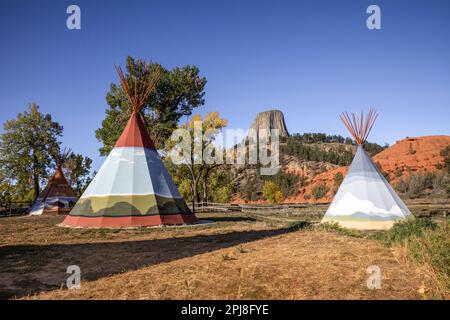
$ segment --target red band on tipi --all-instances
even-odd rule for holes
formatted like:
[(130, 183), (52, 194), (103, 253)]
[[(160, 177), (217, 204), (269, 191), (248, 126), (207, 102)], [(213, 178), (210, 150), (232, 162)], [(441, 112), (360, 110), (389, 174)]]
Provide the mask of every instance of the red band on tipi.
[(125, 128), (117, 142), (116, 141), (115, 147), (143, 147), (147, 148), (154, 149), (154, 144), (150, 137), (140, 116), (137, 112), (133, 112)]

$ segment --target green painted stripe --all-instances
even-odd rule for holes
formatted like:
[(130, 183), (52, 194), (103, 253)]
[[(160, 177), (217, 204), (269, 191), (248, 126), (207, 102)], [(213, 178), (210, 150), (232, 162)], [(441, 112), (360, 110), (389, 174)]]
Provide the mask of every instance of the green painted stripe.
[(80, 199), (71, 211), (70, 215), (75, 216), (83, 216), (98, 217), (102, 216), (109, 217), (137, 216), (156, 215), (185, 214), (191, 214), (191, 212), (183, 199), (169, 198), (152, 194), (150, 195), (146, 195), (96, 196)]

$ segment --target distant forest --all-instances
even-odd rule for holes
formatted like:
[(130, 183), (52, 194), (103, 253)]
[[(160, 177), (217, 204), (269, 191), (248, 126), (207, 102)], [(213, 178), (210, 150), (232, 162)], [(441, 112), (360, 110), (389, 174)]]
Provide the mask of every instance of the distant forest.
[[(338, 143), (350, 145), (356, 145), (352, 139), (337, 135), (329, 135), (322, 133), (305, 133), (303, 134), (294, 134), (286, 139), (286, 143), (280, 147), (282, 153), (289, 155), (295, 156), (306, 161), (316, 161), (327, 162), (342, 166), (345, 166), (350, 164), (353, 158), (353, 153), (345, 148), (344, 146), (339, 146), (337, 149), (328, 151), (322, 150), (316, 145), (311, 146), (310, 144), (323, 143)], [(366, 142), (364, 145), (364, 149), (372, 156), (384, 150), (389, 145), (381, 146), (375, 143)]]

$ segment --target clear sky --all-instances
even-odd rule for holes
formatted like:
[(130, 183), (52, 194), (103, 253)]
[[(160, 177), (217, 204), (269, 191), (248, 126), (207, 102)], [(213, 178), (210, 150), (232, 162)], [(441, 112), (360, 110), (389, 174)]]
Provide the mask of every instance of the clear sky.
[[(94, 169), (98, 169), (102, 161), (98, 153), (99, 144), (93, 132), (101, 125), (107, 105), (105, 97), (111, 82), (118, 82), (113, 64), (123, 64), (127, 55), (159, 62), (167, 68), (189, 64), (198, 66), (208, 81), (206, 89), (206, 104), (197, 112), (218, 111), (229, 120), (229, 127), (248, 129), (257, 112), (276, 107), (284, 112), (288, 128), (291, 133), (315, 132), (348, 135), (337, 116), (342, 110), (354, 111), (375, 106), (381, 113), (369, 139), (379, 143), (392, 143), (407, 136), (450, 134), (450, 0), (412, 0), (275, 1), (187, 0), (183, 1), (159, 0), (148, 1), (14, 0), (0, 0), (0, 122), (13, 118), (20, 111), (25, 110), (28, 102), (37, 102), (44, 113), (49, 113), (64, 126), (63, 144), (94, 159)], [(67, 30), (66, 25), (66, 9), (72, 3), (81, 7), (81, 30)], [(366, 9), (372, 3), (381, 7), (381, 30), (368, 30), (366, 26)]]

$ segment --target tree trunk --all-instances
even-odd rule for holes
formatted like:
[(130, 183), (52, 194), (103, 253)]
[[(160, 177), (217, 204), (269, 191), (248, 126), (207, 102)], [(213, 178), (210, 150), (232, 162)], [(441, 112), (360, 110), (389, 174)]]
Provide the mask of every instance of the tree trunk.
[(210, 173), (212, 170), (213, 169), (220, 166), (221, 165), (211, 165), (213, 166), (206, 167), (205, 171), (203, 175), (203, 202), (207, 203), (208, 201), (208, 177)]
[(207, 205), (208, 199), (207, 186), (206, 171), (203, 179), (203, 203), (206, 203)]
[(39, 180), (38, 164), (38, 160), (36, 156), (34, 154), (33, 157), (33, 178), (34, 196), (35, 201), (38, 197), (40, 193)]
[(193, 206), (193, 211), (195, 214), (195, 202), (199, 203), (200, 201), (200, 196), (198, 190), (198, 185), (200, 176), (201, 177), (203, 169), (203, 166), (201, 166), (199, 170), (198, 175), (196, 175), (194, 165), (192, 164), (193, 165), (188, 165), (189, 170), (191, 174), (192, 182), (192, 188), (193, 194), (192, 198)]

